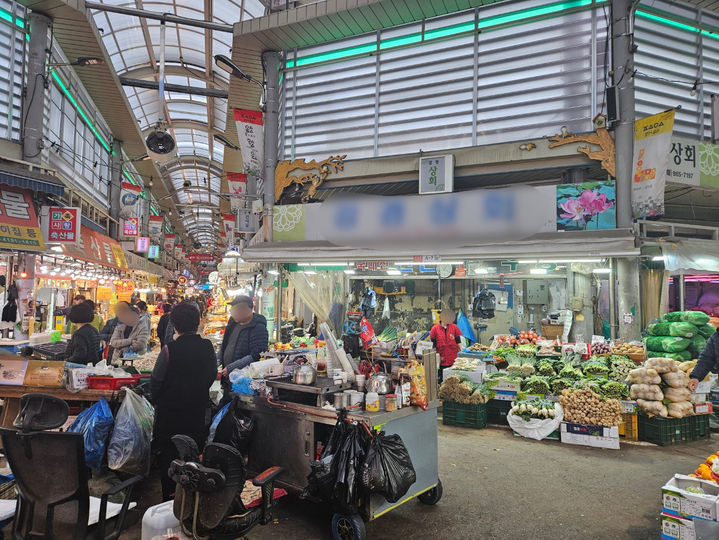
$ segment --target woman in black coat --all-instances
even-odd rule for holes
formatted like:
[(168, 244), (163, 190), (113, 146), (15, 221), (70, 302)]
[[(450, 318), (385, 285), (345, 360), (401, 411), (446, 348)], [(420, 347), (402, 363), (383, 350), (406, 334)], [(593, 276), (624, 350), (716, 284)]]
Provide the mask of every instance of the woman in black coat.
[(165, 344), (165, 335), (167, 330), (170, 317), (171, 305), (167, 303), (163, 303), (162, 308), (163, 313), (158, 322), (157, 329), (157, 335), (160, 341), (161, 349)]
[(207, 436), (210, 419), (209, 389), (217, 377), (217, 363), (212, 343), (197, 334), (200, 320), (199, 312), (195, 307), (188, 304), (178, 304), (173, 308), (170, 317), (175, 330), (175, 339), (164, 347), (158, 356), (151, 378), (151, 393), (156, 412), (153, 443), (159, 454), (158, 458), (161, 474), (163, 500), (169, 500), (174, 492), (175, 485), (167, 474), (171, 463), (178, 455), (170, 437), (180, 434), (192, 437), (202, 449)]
[(77, 330), (73, 333), (66, 349), (65, 361), (80, 364), (93, 365), (99, 361), (100, 357), (100, 338), (99, 333), (96, 328), (91, 325), (94, 319), (94, 312), (93, 307), (85, 303), (81, 303), (71, 307), (68, 318), (73, 323), (77, 324)]

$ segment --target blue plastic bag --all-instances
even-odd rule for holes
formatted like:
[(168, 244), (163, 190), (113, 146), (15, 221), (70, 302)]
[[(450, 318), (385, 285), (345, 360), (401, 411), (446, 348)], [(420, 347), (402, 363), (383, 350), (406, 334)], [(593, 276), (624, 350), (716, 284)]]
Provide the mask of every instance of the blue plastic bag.
[(461, 332), (463, 337), (467, 338), (472, 344), (478, 341), (472, 327), (468, 319), (461, 309), (457, 319), (457, 325)]
[(89, 408), (80, 413), (72, 424), (68, 429), (69, 432), (75, 432), (83, 434), (85, 453), (85, 458), (87, 466), (94, 470), (99, 470), (101, 466), (105, 452), (107, 439), (114, 422), (110, 407), (105, 399), (102, 398)]
[(210, 426), (209, 433), (207, 440), (207, 444), (213, 441), (218, 426), (221, 421), (224, 417), (228, 410), (232, 402), (229, 402), (221, 409), (217, 412), (213, 418)]
[(248, 377), (241, 377), (240, 379), (232, 383), (232, 392), (240, 394), (254, 395), (254, 391), (252, 390), (250, 386), (252, 379)]

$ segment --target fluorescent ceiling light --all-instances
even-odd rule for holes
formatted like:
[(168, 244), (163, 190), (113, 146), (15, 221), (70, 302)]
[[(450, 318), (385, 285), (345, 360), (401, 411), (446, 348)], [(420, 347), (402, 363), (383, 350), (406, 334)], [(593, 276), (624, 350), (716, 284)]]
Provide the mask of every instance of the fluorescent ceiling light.
[(538, 260), (532, 260), (529, 259), (525, 260), (517, 260), (516, 262), (519, 264), (537, 264), (538, 262)]
[(541, 259), (537, 262), (542, 263), (598, 263), (602, 262), (602, 258), (577, 258), (575, 259)]
[(345, 268), (344, 273), (349, 275), (356, 274), (356, 271), (351, 269), (346, 269)]
[(547, 269), (541, 268), (534, 268), (530, 269), (530, 274), (536, 275), (540, 275), (547, 274)]
[(656, 256), (652, 257), (652, 261), (666, 261), (667, 257), (662, 255), (660, 256)]
[(475, 268), (474, 271), (475, 274), (487, 274), (489, 273), (487, 269), (485, 268)]
[(279, 275), (279, 272), (276, 270), (268, 270), (268, 274), (274, 275), (276, 275), (274, 276)]
[(316, 275), (314, 274), (318, 273), (312, 270), (306, 270), (305, 269), (304, 274), (309, 275)]
[(402, 275), (402, 272), (398, 270), (388, 270), (386, 273), (391, 276), (398, 276)]
[(395, 266), (418, 266), (425, 265), (429, 266), (444, 265), (463, 265), (465, 261), (444, 261), (424, 262), (404, 261), (402, 262), (394, 262)]
[(597, 268), (593, 270), (593, 273), (598, 274), (609, 274), (611, 273), (611, 269), (609, 268)]
[(53, 245), (50, 249), (55, 252), (63, 252), (63, 247), (58, 245), (54, 246)]

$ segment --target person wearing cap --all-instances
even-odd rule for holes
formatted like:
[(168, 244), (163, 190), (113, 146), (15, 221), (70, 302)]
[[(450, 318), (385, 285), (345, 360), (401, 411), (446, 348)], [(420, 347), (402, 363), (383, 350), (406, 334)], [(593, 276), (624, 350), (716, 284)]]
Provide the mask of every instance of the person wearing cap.
[(112, 361), (118, 361), (126, 351), (132, 350), (141, 354), (147, 351), (147, 342), (149, 338), (149, 333), (146, 324), (140, 320), (139, 310), (134, 306), (130, 306), (125, 310), (117, 314), (120, 322), (117, 326), (110, 341), (110, 346), (114, 348)]
[(247, 296), (239, 296), (230, 301), (231, 311), (231, 317), (225, 330), (219, 358), (223, 366), (222, 375), (227, 376), (231, 371), (245, 367), (251, 363), (259, 360), (261, 353), (268, 349), (268, 337), (267, 322), (265, 317), (253, 311), (253, 300)]

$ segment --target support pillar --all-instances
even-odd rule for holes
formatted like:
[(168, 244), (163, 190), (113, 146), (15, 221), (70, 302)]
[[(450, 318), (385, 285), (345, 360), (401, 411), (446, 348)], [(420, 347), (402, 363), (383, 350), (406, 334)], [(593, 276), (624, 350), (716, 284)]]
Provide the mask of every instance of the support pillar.
[[(574, 277), (573, 296), (582, 299), (582, 307), (580, 311), (574, 314), (574, 320), (572, 326), (571, 335), (573, 340), (577, 341), (580, 335), (583, 342), (590, 342), (594, 332), (593, 309), (593, 302), (592, 275), (577, 272), (573, 272)], [(584, 320), (577, 320), (578, 315), (581, 315)], [(571, 304), (571, 297), (568, 299)]]
[(145, 197), (142, 201), (142, 210), (143, 214), (142, 223), (142, 236), (149, 237), (149, 220), (151, 212), (150, 211), (150, 206), (151, 192), (149, 188), (145, 187), (144, 189)]
[(617, 108), (618, 120), (614, 126), (616, 169), (616, 219), (618, 228), (632, 228), (633, 216), (631, 203), (633, 167), (634, 122), (635, 116), (634, 81), (634, 46), (632, 38), (632, 10), (633, 0), (611, 0), (612, 72), (613, 83), (617, 88)]
[(278, 272), (275, 302), (275, 313), (276, 335), (276, 339), (279, 343), (281, 340), (282, 312), (283, 275), (283, 265), (279, 264), (277, 268)]
[(263, 196), (265, 219), (263, 225), (265, 229), (265, 241), (272, 242), (272, 224), (273, 208), (275, 200), (275, 171), (277, 163), (279, 132), (279, 111), (280, 107), (279, 96), (280, 52), (268, 51), (262, 54), (265, 66), (265, 96), (264, 139)]
[[(639, 271), (639, 258), (618, 258), (616, 264), (618, 323), (618, 336), (627, 340), (640, 340), (642, 327)], [(625, 316), (631, 315), (631, 322), (627, 323)]]
[(46, 65), (48, 42), (48, 35), (52, 22), (47, 16), (33, 12), (27, 16), (30, 37), (28, 50), (27, 75), (27, 85), (25, 90), (23, 115), (24, 121), (22, 126), (23, 158), (26, 161), (40, 164), (43, 146), (44, 120), (44, 108), (46, 84)]
[(122, 232), (121, 227), (120, 220), (122, 169), (122, 155), (121, 142), (113, 138), (112, 144), (109, 193), (110, 207), (110, 236), (114, 239), (120, 241)]

